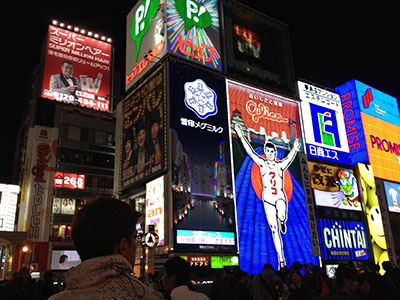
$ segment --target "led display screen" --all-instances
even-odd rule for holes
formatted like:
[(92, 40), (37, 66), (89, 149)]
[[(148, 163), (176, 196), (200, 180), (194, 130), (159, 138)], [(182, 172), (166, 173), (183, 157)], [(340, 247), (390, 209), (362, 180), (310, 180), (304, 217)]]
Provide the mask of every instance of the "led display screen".
[(55, 172), (54, 177), (54, 187), (58, 188), (79, 189), (83, 190), (85, 187), (85, 175), (81, 174), (68, 173), (60, 172)]
[(42, 87), (41, 97), (60, 102), (70, 103), (97, 110), (106, 111), (110, 111), (110, 91), (112, 56), (112, 45), (74, 32), (50, 25), (48, 31)]
[(220, 40), (220, 27), (219, 8), (218, 1), (214, 0), (168, 0), (166, 3), (167, 29), (168, 41), (168, 52), (196, 63), (218, 70), (222, 70), (222, 64)]
[(222, 1), (223, 13), (224, 13), (223, 22), (226, 69), (227, 73), (231, 79), (235, 79), (269, 89), (279, 93), (294, 97), (296, 93), (295, 82), (288, 26), (248, 7), (236, 1)]
[(232, 266), (239, 266), (239, 257), (237, 256), (211, 256), (211, 268), (214, 269), (221, 269), (227, 266), (229, 267)]
[(127, 16), (126, 23), (126, 68), (125, 89), (128, 90), (154, 66), (165, 54), (167, 48), (165, 34), (164, 7), (165, 7), (164, 1), (154, 0), (143, 0), (137, 2)]
[[(170, 117), (172, 156), (172, 183), (174, 231), (174, 250), (219, 251), (224, 252), (237, 251), (235, 234), (236, 230), (230, 159), (229, 136), (229, 130), (227, 120), (226, 93), (225, 82), (222, 78), (172, 62), (169, 66), (170, 74), (169, 86), (173, 87), (170, 91), (171, 106)], [(211, 236), (201, 243), (181, 243), (182, 239), (189, 240), (193, 232), (213, 232), (229, 234), (229, 243), (217, 242), (217, 237)]]
[(284, 266), (290, 266), (294, 261), (305, 262), (316, 261), (316, 257), (312, 255), (311, 239), (305, 191), (303, 185), (302, 168), (298, 151), (303, 151), (301, 122), (298, 102), (261, 90), (257, 89), (232, 81), (227, 81), (228, 96), (234, 171), (236, 205), (241, 267), (251, 275), (260, 272), (264, 263), (270, 263), (277, 269)]
[[(374, 176), (374, 169), (369, 165), (359, 163), (357, 166), (359, 176), (360, 184), (362, 188), (364, 207), (365, 207), (364, 212), (367, 218), (369, 230), (370, 234), (374, 260), (377, 265), (378, 263), (381, 267), (380, 271), (383, 275), (382, 262), (387, 261), (389, 260), (388, 243), (390, 245), (390, 238), (388, 228), (384, 229), (387, 224), (386, 219), (387, 214), (383, 213), (379, 198), (377, 194), (377, 185)], [(386, 242), (389, 238), (389, 243)]]
[(125, 189), (134, 184), (138, 184), (149, 178), (149, 176), (155, 176), (165, 170), (167, 164), (166, 106), (166, 72), (164, 66), (154, 71), (145, 81), (129, 94), (122, 104), (122, 125), (121, 131), (122, 136), (121, 149), (122, 160), (121, 185), (121, 190)]
[(315, 202), (317, 206), (321, 206), (342, 209), (362, 211), (361, 198), (358, 188), (357, 179), (352, 170), (324, 164), (309, 162), (309, 168), (312, 186), (314, 190)]
[(344, 121), (340, 98), (338, 94), (317, 87), (304, 82), (298, 81), (299, 95), (300, 95), (303, 121), (305, 130), (305, 137), (307, 145), (308, 155), (315, 158), (342, 163), (347, 163), (351, 162), (348, 152), (348, 146)]
[(368, 260), (369, 258), (367, 233), (364, 224), (361, 222), (349, 221), (330, 219), (318, 219), (318, 226), (320, 237), (322, 259), (331, 260)]
[(391, 182), (385, 181), (384, 184), (386, 195), (388, 206), (388, 210), (391, 212), (400, 213), (400, 184), (398, 183)]
[(366, 146), (368, 150), (369, 160), (369, 164), (373, 166), (375, 178), (376, 177), (388, 180), (395, 180), (400, 178), (400, 126), (392, 125), (394, 124), (382, 120), (364, 113), (361, 113), (361, 117), (365, 134)]
[(341, 95), (345, 94), (350, 93), (356, 102), (357, 100), (360, 111), (364, 113), (374, 117), (393, 124), (394, 125), (400, 126), (400, 114), (397, 99), (391, 96), (365, 84), (356, 80), (352, 80), (336, 88), (336, 91)]

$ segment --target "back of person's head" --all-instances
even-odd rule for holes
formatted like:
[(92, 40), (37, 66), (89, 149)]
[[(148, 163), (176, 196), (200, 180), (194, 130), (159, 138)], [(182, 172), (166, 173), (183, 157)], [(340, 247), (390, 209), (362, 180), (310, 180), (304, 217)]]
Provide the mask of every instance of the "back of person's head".
[(274, 269), (272, 265), (268, 263), (266, 264), (264, 264), (263, 269), (263, 270), (270, 271), (274, 271)]
[(385, 261), (383, 262), (382, 263), (382, 267), (385, 271), (389, 271), (391, 270), (393, 266), (391, 262), (389, 261)]
[(190, 268), (189, 263), (185, 260), (178, 256), (177, 256), (167, 260), (164, 265), (164, 268), (168, 276), (174, 275), (175, 277), (175, 286), (188, 285), (189, 283), (190, 272)]
[(352, 280), (356, 280), (357, 276), (357, 271), (353, 268), (347, 264), (341, 263), (336, 270), (335, 274), (336, 278), (337, 286), (340, 288), (344, 286), (346, 281)]
[(101, 256), (110, 255), (114, 253), (115, 246), (124, 238), (129, 238), (135, 232), (137, 221), (140, 216), (137, 212), (126, 203), (113, 198), (99, 198), (83, 206), (76, 213), (73, 220), (71, 234), (72, 239), (78, 253), (82, 261), (92, 258)]

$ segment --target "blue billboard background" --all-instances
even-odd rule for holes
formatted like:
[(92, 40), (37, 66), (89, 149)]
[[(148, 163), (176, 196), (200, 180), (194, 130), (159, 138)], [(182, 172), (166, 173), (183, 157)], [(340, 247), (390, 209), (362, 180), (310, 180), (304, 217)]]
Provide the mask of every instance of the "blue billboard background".
[[(279, 264), (270, 229), (265, 215), (263, 203), (258, 197), (255, 192), (251, 181), (251, 171), (254, 161), (248, 156), (246, 156), (235, 178), (237, 219), (240, 251), (239, 250), (240, 264), (242, 269), (250, 274), (256, 274), (261, 272), (264, 264), (269, 263), (275, 267)], [(292, 180), (293, 188), (292, 197), (288, 204), (288, 217), (286, 223), (288, 229), (286, 234), (282, 234), (283, 248), (288, 268), (295, 262), (319, 264), (319, 258), (312, 255), (311, 241), (304, 190), (302, 185), (288, 168)], [(284, 158), (285, 150), (277, 148), (277, 156), (280, 160)], [(254, 148), (257, 154), (262, 155), (264, 152), (263, 147)]]

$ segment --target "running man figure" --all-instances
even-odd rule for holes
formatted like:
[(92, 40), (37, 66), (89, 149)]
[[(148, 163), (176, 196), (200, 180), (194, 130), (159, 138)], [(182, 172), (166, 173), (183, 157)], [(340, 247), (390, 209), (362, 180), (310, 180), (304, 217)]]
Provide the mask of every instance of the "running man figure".
[(283, 245), (281, 235), (281, 231), (284, 235), (286, 231), (287, 209), (288, 201), (284, 188), (284, 172), (290, 165), (293, 161), (300, 147), (300, 143), (298, 139), (295, 139), (293, 146), (286, 157), (281, 160), (276, 160), (277, 152), (274, 144), (266, 141), (264, 148), (266, 159), (256, 153), (246, 138), (240, 125), (236, 124), (234, 128), (245, 150), (252, 160), (259, 166), (261, 175), (263, 188), (262, 193), (262, 199), (267, 221), (271, 231), (274, 244), (277, 253), (279, 265), (279, 268), (285, 267), (286, 263), (283, 250)]

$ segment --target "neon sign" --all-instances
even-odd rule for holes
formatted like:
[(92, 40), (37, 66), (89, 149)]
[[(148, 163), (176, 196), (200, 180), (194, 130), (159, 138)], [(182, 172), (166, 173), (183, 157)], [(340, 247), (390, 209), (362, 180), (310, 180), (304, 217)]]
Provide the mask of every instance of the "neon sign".
[(345, 259), (369, 260), (367, 237), (364, 224), (361, 222), (327, 219), (318, 219), (318, 225), (321, 244), (321, 254), (323, 259), (335, 260), (338, 259), (342, 260)]
[(85, 186), (85, 175), (79, 174), (67, 173), (59, 172), (55, 172), (54, 179), (54, 187), (58, 188), (79, 189), (83, 190)]
[(200, 119), (205, 119), (209, 116), (216, 115), (218, 111), (216, 103), (217, 98), (217, 94), (210, 88), (207, 85), (203, 80), (197, 79), (196, 81), (190, 82), (185, 83), (184, 87), (185, 95), (184, 101), (185, 105), (197, 115)]

